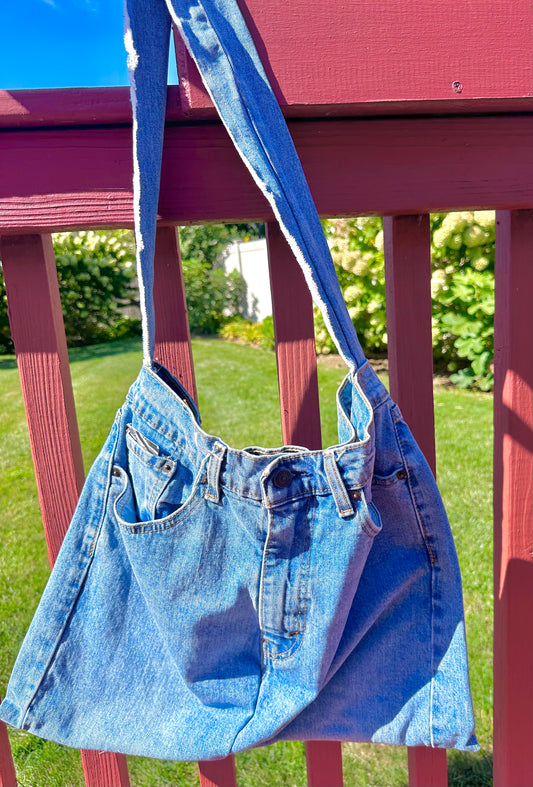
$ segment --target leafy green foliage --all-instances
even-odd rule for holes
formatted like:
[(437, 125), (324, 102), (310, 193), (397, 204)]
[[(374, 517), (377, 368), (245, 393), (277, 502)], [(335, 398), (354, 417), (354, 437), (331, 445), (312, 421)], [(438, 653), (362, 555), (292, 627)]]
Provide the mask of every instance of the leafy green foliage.
[[(67, 340), (70, 346), (85, 345), (122, 337), (139, 332), (139, 321), (123, 314), (121, 308), (136, 305), (135, 272), (135, 250), (132, 232), (126, 231), (85, 231), (74, 233), (60, 233), (53, 236), (59, 287)], [(7, 313), (7, 303), (3, 275), (0, 279), (0, 353), (13, 352)]]
[(221, 255), (231, 242), (237, 239), (255, 239), (264, 236), (264, 225), (255, 223), (242, 223), (240, 224), (211, 224), (184, 226), (179, 229), (181, 255), (183, 259), (194, 259), (206, 263), (213, 268), (219, 267)]
[(228, 322), (242, 314), (244, 308), (246, 292), (246, 285), (240, 274), (236, 271), (226, 274), (222, 267), (224, 252), (232, 241), (239, 239), (249, 239), (264, 236), (264, 228), (263, 224), (244, 223), (242, 224), (209, 224), (181, 227), (179, 231), (184, 280), (191, 332), (201, 334), (214, 334), (221, 330)]
[(216, 334), (224, 324), (241, 313), (246, 290), (245, 282), (237, 271), (233, 271), (228, 274), (221, 268), (214, 268), (207, 262), (196, 259), (184, 259), (182, 264), (189, 317), (190, 332), (204, 334)]
[[(444, 362), (453, 373), (451, 380), (461, 387), (475, 387), (485, 391), (492, 390), (494, 287), (494, 214), (491, 210), (432, 215), (431, 220), (432, 250), (432, 277), (431, 284), (433, 304), (432, 335), (435, 360)], [(350, 315), (367, 351), (384, 352), (387, 346), (382, 219), (375, 217), (333, 220), (325, 223), (325, 231), (329, 241), (339, 280)], [(322, 353), (335, 352), (335, 347), (327, 332), (320, 313), (315, 311), (317, 349)]]
[[(138, 296), (135, 284), (135, 248), (133, 232), (123, 231), (91, 231), (57, 234), (53, 236), (59, 286), (64, 318), (67, 341), (71, 347), (122, 338), (140, 332), (140, 320), (123, 315), (123, 308), (137, 305)], [(191, 330), (198, 333), (214, 333), (230, 319), (242, 312), (245, 284), (236, 272), (226, 276), (220, 266), (220, 259), (229, 243), (237, 238), (256, 238), (265, 234), (263, 224), (244, 223), (224, 225), (210, 224), (180, 228), (180, 242), (184, 266), (184, 274), (189, 311)], [(14, 351), (10, 333), (4, 280), (0, 269), (0, 353), (10, 353)]]
[(274, 333), (273, 320), (272, 316), (267, 316), (262, 322), (253, 322), (241, 317), (237, 317), (229, 322), (221, 329), (220, 334), (225, 339), (239, 343), (257, 347), (272, 348), (275, 342), (274, 337)]
[(14, 352), (11, 336), (8, 314), (7, 298), (4, 277), (0, 267), (0, 355)]

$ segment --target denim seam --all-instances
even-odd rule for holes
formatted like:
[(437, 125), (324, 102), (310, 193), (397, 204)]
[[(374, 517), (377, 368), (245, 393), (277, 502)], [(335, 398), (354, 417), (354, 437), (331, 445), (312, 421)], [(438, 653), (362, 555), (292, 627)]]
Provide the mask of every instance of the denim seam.
[[(397, 417), (392, 416), (392, 420), (399, 451), (402, 457), (407, 475), (407, 482), (411, 500), (418, 524), (427, 550), (430, 573), (430, 615), (431, 619), (430, 628), (430, 661), (431, 663), (430, 700), (428, 712), (428, 723), (431, 745), (434, 746), (433, 721), (433, 700), (435, 684), (435, 591), (434, 585), (435, 579), (436, 556), (433, 551), (427, 537), (415, 499), (411, 481), (411, 476), (408, 468), (399, 433), (397, 427)], [(399, 408), (396, 408), (399, 416)]]
[(372, 475), (371, 483), (376, 486), (389, 487), (394, 485), (398, 483), (402, 480), (406, 480), (398, 476), (398, 472), (404, 471), (405, 468), (403, 466), (397, 468), (391, 473), (386, 476), (382, 476), (375, 474)]
[[(277, 654), (272, 654), (269, 647), (269, 656), (272, 661), (281, 660), (286, 660), (296, 654), (302, 645), (303, 643), (303, 637), (306, 628), (308, 608), (306, 595), (304, 600), (303, 609), (303, 624), (298, 637), (292, 645), (288, 649)], [(310, 531), (309, 542), (308, 559), (305, 570), (306, 574), (306, 587), (307, 585), (307, 578), (310, 565), (310, 548), (312, 540), (312, 535), (314, 527), (315, 515), (316, 507), (313, 505), (310, 523)], [(311, 501), (309, 501), (307, 515), (309, 518), (309, 510), (311, 507)], [(264, 639), (268, 644), (269, 642), (268, 638)]]
[[(306, 543), (307, 549), (307, 559), (305, 565), (305, 570), (300, 575), (299, 602), (300, 632), (303, 634), (305, 630), (307, 618), (307, 601), (308, 603), (307, 590), (310, 564), (311, 550), (313, 535), (315, 516), (315, 512), (316, 506), (311, 506), (312, 501), (310, 500), (308, 505), (307, 516), (309, 520), (309, 530)], [(312, 507), (312, 514), (309, 518), (309, 512)], [(300, 620), (303, 612), (303, 622)]]
[[(114, 443), (107, 460), (107, 475), (106, 484), (103, 491), (101, 513), (100, 519), (88, 548), (86, 564), (80, 575), (78, 587), (70, 605), (70, 609), (65, 617), (55, 642), (52, 647), (49, 658), (42, 671), (40, 679), (37, 683), (21, 714), (21, 729), (29, 729), (31, 725), (26, 723), (42, 684), (50, 668), (54, 662), (57, 651), (62, 641), (64, 633), (70, 622), (81, 592), (84, 586), (92, 563), (107, 510), (111, 485), (111, 472), (119, 438), (120, 432), (118, 428)], [(118, 412), (113, 425), (118, 425)], [(122, 409), (119, 412), (122, 416)]]
[[(284, 446), (280, 446), (277, 454), (277, 449), (271, 449), (273, 453), (271, 459), (286, 456), (288, 460), (312, 457), (323, 457), (326, 451), (333, 450), (337, 452), (339, 459), (352, 451), (360, 450), (368, 445), (371, 437), (368, 433), (364, 439), (355, 441), (351, 440), (336, 444), (324, 449), (309, 450), (287, 453), (283, 451)], [(158, 432), (171, 442), (176, 443), (183, 451), (186, 447), (186, 441), (180, 442), (177, 436), (165, 431), (147, 416), (147, 415), (128, 394), (127, 400), (130, 407), (153, 429)], [(199, 424), (193, 420), (192, 429), (196, 431), (209, 440), (221, 442), (226, 448), (230, 456), (242, 456), (250, 460), (259, 462), (264, 460), (264, 456), (253, 454), (227, 445), (218, 438), (204, 431)], [(156, 378), (157, 382), (167, 388), (176, 399), (177, 404), (182, 407), (186, 416), (192, 416), (191, 412), (165, 383)], [(175, 456), (175, 451), (168, 455), (170, 459)], [(190, 460), (194, 461), (189, 451), (187, 455)], [(204, 452), (199, 446), (198, 450)], [(195, 461), (194, 466), (198, 467)]]
[[(144, 422), (170, 442), (176, 445), (176, 447), (182, 447), (186, 445), (186, 441), (181, 441), (180, 436), (162, 429), (161, 426), (154, 421), (147, 415), (145, 411), (140, 408), (134, 400), (129, 397), (127, 399), (129, 405)], [(174, 455), (174, 451), (169, 454), (169, 458)], [(179, 404), (179, 399), (176, 400)]]
[[(303, 566), (301, 566), (299, 571), (297, 595), (298, 611), (295, 617), (298, 621), (297, 628), (294, 628), (285, 624), (287, 629), (291, 629), (288, 634), (295, 633), (302, 634), (304, 630), (304, 625), (302, 625), (302, 606), (303, 608), (303, 618), (305, 624), (306, 612), (305, 606), (306, 604), (306, 598), (303, 594), (303, 578), (306, 578), (308, 569), (311, 537), (310, 527), (308, 533), (306, 533), (304, 543), (304, 552), (307, 556)], [(309, 499), (307, 504), (306, 517), (307, 522), (309, 519), (309, 510), (311, 506), (311, 499)]]
[(401, 442), (396, 423), (393, 418), (393, 424), (397, 445), (402, 458), (407, 477), (406, 479), (410, 495), (412, 505), (415, 512), (419, 530), (426, 548), (431, 566), (436, 562), (437, 557), (432, 548), (417, 505), (412, 484), (412, 480)]
[(376, 526), (372, 519), (370, 511), (370, 506), (372, 506), (377, 513), (381, 522), (381, 517), (377, 508), (377, 507), (372, 504), (372, 502), (368, 503), (365, 501), (368, 511), (368, 518), (372, 523), (371, 525), (366, 516), (362, 523), (362, 528), (367, 535), (372, 538), (376, 536), (380, 533), (382, 528)]

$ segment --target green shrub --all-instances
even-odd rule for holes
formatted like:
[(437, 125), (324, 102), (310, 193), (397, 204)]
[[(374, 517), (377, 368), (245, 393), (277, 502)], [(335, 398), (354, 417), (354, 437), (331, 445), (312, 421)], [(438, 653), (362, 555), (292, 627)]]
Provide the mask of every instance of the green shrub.
[(134, 281), (135, 275), (135, 247), (132, 233), (128, 231), (86, 231), (75, 233), (62, 233), (53, 236), (60, 293), (64, 317), (67, 341), (71, 346), (95, 343), (126, 335), (137, 330), (139, 321), (124, 317), (120, 309), (137, 304), (137, 293)]
[(212, 268), (209, 263), (194, 259), (183, 259), (183, 273), (189, 317), (190, 332), (202, 334), (215, 334), (221, 329), (223, 325), (242, 312), (246, 286), (240, 274), (236, 271), (226, 274), (222, 268)]
[[(53, 240), (59, 287), (67, 341), (70, 346), (90, 344), (131, 335), (139, 331), (139, 320), (123, 315), (121, 308), (136, 305), (135, 270), (135, 253), (133, 235), (130, 231), (86, 231), (84, 232), (54, 234)], [(14, 352), (8, 320), (4, 278), (0, 275), (0, 353)]]
[(267, 316), (263, 321), (255, 323), (242, 317), (237, 317), (224, 325), (220, 331), (220, 335), (225, 339), (239, 343), (258, 347), (271, 348), (275, 345), (274, 335), (273, 320), (272, 316)]
[[(432, 335), (435, 360), (443, 362), (453, 374), (450, 379), (460, 386), (491, 390), (493, 383), (492, 364), (493, 354), (494, 274), (494, 213), (489, 210), (436, 215), (431, 216), (432, 260), (432, 275), (431, 284), (433, 304)], [(326, 221), (325, 227), (342, 290), (348, 309), (366, 351), (384, 352), (387, 346), (382, 219), (374, 217)], [(335, 348), (327, 332), (319, 311), (315, 310), (317, 350), (322, 353), (336, 352)]]

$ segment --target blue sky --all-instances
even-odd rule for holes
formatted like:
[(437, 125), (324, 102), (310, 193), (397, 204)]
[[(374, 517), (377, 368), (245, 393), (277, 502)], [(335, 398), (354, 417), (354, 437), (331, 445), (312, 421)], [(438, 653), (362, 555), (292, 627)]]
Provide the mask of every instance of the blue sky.
[[(9, 90), (32, 88), (41, 88), (105, 86), (128, 84), (125, 53), (123, 43), (123, 0), (0, 0), (0, 89)], [(176, 82), (175, 66), (170, 56), (169, 82)]]

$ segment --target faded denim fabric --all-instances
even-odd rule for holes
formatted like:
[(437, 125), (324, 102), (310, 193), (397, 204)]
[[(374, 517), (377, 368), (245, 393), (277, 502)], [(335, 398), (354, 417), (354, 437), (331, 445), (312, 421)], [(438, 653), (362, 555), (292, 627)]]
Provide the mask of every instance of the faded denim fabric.
[[(126, 35), (134, 114), (134, 185), (136, 230), (143, 319), (144, 364), (91, 471), (57, 561), (15, 665), (0, 717), (13, 725), (68, 745), (172, 759), (208, 759), (282, 739), (339, 739), (477, 750), (469, 685), (460, 576), (452, 536), (433, 476), (399, 411), (365, 359), (341, 295), (329, 251), (288, 131), (235, 1), (126, 0)], [(299, 447), (234, 449), (202, 430), (197, 409), (182, 386), (154, 359), (153, 260), (166, 89), (166, 75), (171, 16), (178, 25), (226, 127), (253, 176), (272, 205), (349, 370), (337, 396), (339, 444), (318, 452)]]

